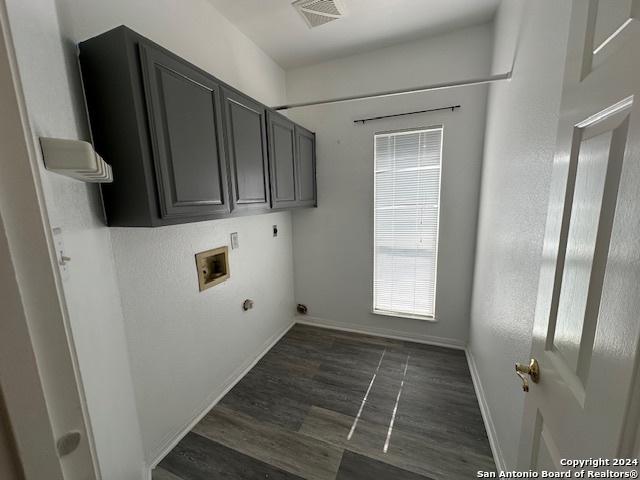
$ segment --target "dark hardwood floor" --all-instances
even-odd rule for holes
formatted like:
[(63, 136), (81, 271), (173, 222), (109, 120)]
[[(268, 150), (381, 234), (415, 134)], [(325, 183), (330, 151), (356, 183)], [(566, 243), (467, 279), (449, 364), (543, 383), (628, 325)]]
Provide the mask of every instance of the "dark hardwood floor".
[(464, 353), (458, 350), (306, 326), (296, 325), (258, 363), (194, 428), (163, 460), (153, 474), (155, 480), (270, 479), (348, 480), (385, 479), (473, 479), (477, 470), (496, 470)]

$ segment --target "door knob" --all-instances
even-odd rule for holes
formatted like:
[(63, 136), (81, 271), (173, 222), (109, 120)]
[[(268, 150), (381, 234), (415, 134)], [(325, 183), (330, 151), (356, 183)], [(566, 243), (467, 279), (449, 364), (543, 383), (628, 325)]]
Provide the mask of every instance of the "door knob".
[(540, 379), (540, 370), (538, 362), (536, 359), (532, 359), (528, 365), (517, 363), (515, 365), (516, 374), (519, 376), (523, 383), (522, 387), (524, 392), (529, 392), (529, 384), (528, 379), (526, 375), (528, 375), (534, 383), (538, 383)]

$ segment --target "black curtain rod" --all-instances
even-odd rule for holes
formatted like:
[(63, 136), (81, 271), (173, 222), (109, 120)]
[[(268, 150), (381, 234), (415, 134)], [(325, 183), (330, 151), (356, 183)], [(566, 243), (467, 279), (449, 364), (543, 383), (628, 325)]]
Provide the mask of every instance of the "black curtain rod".
[(354, 120), (354, 123), (361, 123), (363, 126), (366, 122), (390, 118), (425, 113), (446, 110), (451, 110), (452, 112), (457, 109), (461, 108), (461, 105), (451, 105), (453, 106), (442, 107), (404, 113), (388, 115), (374, 117), (362, 119)]

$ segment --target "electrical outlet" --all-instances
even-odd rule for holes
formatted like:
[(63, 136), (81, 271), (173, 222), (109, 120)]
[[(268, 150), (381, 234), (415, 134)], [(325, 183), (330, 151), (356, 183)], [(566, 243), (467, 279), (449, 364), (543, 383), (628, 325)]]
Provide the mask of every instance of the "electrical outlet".
[(272, 229), (273, 233), (273, 237), (277, 237), (278, 235), (278, 227), (277, 225), (273, 225)]

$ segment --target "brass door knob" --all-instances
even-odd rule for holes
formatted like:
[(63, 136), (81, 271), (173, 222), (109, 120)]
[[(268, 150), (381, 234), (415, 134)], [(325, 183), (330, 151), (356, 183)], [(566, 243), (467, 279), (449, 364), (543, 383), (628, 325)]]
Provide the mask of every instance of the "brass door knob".
[(534, 383), (538, 383), (540, 379), (540, 368), (537, 360), (532, 358), (528, 366), (517, 362), (515, 365), (516, 374), (519, 376), (523, 383), (522, 387), (524, 392), (529, 392), (529, 386), (528, 379), (526, 375), (528, 375)]

